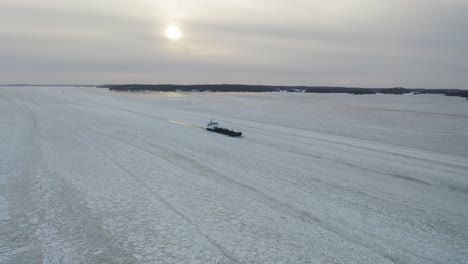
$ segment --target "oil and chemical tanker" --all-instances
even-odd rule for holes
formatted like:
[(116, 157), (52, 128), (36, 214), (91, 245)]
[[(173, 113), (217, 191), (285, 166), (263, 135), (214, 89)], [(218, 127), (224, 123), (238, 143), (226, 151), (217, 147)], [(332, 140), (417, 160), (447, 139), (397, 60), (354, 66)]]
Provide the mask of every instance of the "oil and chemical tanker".
[(233, 137), (237, 137), (242, 136), (242, 132), (235, 131), (231, 129), (224, 128), (219, 126), (218, 122), (214, 121), (210, 121), (205, 129), (212, 132), (223, 134), (226, 135)]

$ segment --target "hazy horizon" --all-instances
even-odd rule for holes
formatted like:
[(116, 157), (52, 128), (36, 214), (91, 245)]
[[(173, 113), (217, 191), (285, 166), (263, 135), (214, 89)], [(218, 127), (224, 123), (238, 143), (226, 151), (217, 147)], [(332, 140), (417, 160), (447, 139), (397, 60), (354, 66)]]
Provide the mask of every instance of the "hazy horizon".
[(394, 1), (372, 0), (328, 1), (277, 1), (255, 0), (221, 1), (181, 0), (177, 1), (121, 0), (108, 1), (104, 0), (63, 1), (1, 0), (0, 5), (0, 60), (0, 84), (112, 84), (131, 83), (154, 84), (216, 84), (231, 83), (269, 85), (343, 86), (351, 87), (468, 88), (468, 38), (463, 27), (468, 24), (468, 2), (459, 0), (438, 1), (434, 0)]
[(342, 86), (320, 85), (290, 85), (286, 84), (282, 85), (276, 84), (267, 84), (231, 83), (97, 83), (99, 84), (91, 83), (48, 83), (9, 83), (7, 84), (0, 84), (0, 86), (9, 87), (21, 86), (44, 87), (50, 86), (51, 87), (57, 87), (64, 86), (62, 87), (82, 86), (93, 87), (113, 85), (119, 86), (134, 85), (148, 85), (152, 86), (157, 85), (185, 86), (193, 86), (214, 85), (212, 86), (221, 85), (234, 85), (251, 86), (292, 87), (308, 87), (313, 88), (315, 87), (320, 88), (324, 87), (335, 88), (347, 88), (354, 89), (352, 88), (373, 89), (384, 89), (401, 88), (413, 90), (414, 89), (441, 90), (468, 90), (468, 88), (461, 87), (457, 88), (448, 88), (440, 87), (438, 88), (434, 87), (430, 88), (424, 87), (405, 87), (401, 86), (389, 87), (382, 87), (360, 86)]

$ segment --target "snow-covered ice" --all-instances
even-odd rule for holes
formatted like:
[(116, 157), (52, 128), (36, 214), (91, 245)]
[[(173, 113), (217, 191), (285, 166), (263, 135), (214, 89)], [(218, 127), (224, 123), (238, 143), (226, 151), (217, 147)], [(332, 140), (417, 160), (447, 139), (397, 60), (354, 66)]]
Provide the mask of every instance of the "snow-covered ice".
[[(338, 94), (242, 93), (125, 93), (93, 88), (47, 87), (0, 87), (0, 263), (468, 263), (468, 102), (461, 98), (427, 95), (372, 95), (358, 96)], [(231, 138), (201, 129), (211, 118), (225, 126), (243, 131), (244, 138)]]

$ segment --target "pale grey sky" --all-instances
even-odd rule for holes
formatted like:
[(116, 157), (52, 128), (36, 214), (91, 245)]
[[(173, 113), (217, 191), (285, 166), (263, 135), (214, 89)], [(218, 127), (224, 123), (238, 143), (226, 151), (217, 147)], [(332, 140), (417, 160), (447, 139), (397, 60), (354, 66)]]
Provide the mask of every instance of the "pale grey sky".
[[(0, 0), (0, 83), (176, 83), (180, 84), (203, 83), (231, 83), (297, 85), (329, 85), (375, 87), (391, 87), (396, 86), (438, 88), (468, 88), (468, 0), (247, 0)], [(177, 26), (182, 32), (182, 38), (173, 41), (164, 35), (168, 26)]]

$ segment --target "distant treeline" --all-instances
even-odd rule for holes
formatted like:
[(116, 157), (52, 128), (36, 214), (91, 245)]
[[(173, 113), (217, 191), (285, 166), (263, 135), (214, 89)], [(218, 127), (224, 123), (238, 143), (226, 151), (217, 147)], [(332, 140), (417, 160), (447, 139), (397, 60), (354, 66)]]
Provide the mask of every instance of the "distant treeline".
[(225, 84), (205, 85), (181, 85), (163, 84), (155, 85), (133, 84), (125, 84), (123, 85), (106, 85), (98, 86), (98, 88), (107, 88), (116, 91), (152, 91), (175, 92), (251, 92), (294, 92), (317, 93), (345, 93), (358, 95), (371, 94), (375, 94), (379, 93), (384, 94), (394, 94), (398, 95), (410, 93), (421, 94), (441, 94), (449, 96), (460, 96), (468, 99), (468, 90), (450, 89), (411, 89), (398, 87), (392, 88), (367, 88), (345, 87), (313, 86), (278, 86), (256, 85)]

